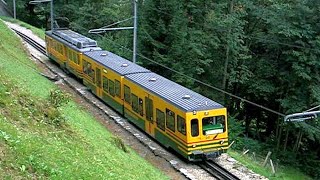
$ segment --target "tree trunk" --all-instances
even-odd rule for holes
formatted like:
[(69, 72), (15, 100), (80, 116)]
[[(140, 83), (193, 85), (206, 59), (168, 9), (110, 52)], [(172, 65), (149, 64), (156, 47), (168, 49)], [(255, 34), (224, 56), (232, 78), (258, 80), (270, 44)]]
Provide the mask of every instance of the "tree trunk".
[(299, 132), (297, 136), (293, 151), (296, 153), (298, 152), (301, 140), (302, 136), (302, 130), (299, 130)]
[[(229, 58), (230, 48), (228, 43), (228, 39), (227, 39), (226, 46), (226, 58), (224, 66), (224, 73), (222, 85), (222, 89), (225, 90), (226, 90), (227, 79), (228, 71)], [(231, 0), (230, 3), (229, 14), (232, 14), (233, 12), (234, 0)], [(228, 31), (227, 38), (228, 38), (230, 36), (231, 32), (231, 26)], [(225, 94), (224, 97), (224, 101), (226, 101), (225, 98)]]
[(276, 124), (278, 124), (277, 127), (277, 134), (276, 135), (277, 139), (277, 143), (276, 150), (278, 151), (280, 147), (280, 144), (282, 139), (281, 138), (283, 129), (282, 126), (279, 125), (279, 123)]
[(285, 141), (283, 149), (283, 151), (286, 151), (287, 145), (289, 134), (289, 129), (290, 131), (288, 124), (286, 127), (286, 134)]

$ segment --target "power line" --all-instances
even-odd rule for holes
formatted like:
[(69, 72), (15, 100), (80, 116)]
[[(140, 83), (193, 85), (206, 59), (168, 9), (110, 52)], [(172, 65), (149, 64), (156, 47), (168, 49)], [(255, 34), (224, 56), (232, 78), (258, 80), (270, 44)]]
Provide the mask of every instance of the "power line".
[[(245, 99), (241, 97), (228, 92), (216, 87), (209, 84), (201, 81), (190, 76), (184, 74), (176, 70), (166, 66), (147, 57), (139, 53), (136, 54), (144, 59), (145, 59), (162, 67), (167, 69), (180, 75), (188, 78), (194, 81), (211, 88), (215, 90), (228, 95), (232, 97), (240, 100), (255, 106), (265, 110), (283, 117), (285, 117), (286, 116), (282, 113), (278, 112), (266, 107), (253, 102)], [(107, 39), (109, 41), (116, 45), (121, 47), (122, 48), (132, 52), (130, 49), (111, 40)]]

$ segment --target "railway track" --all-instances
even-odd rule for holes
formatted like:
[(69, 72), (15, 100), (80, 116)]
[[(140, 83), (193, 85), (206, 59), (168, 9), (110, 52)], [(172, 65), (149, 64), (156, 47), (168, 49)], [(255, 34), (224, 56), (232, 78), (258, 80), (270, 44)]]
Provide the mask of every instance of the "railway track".
[[(232, 174), (222, 167), (216, 163), (212, 161), (206, 161), (198, 165), (206, 171), (211, 175), (216, 178), (222, 180), (240, 180), (239, 178)], [(46, 52), (46, 48), (31, 38), (20, 32), (14, 29), (11, 29), (14, 31), (24, 40), (33, 47), (43, 54), (47, 56)]]
[(205, 161), (199, 164), (199, 166), (205, 170), (210, 174), (216, 178), (220, 180), (240, 180), (240, 178), (239, 178), (227, 170), (222, 167), (218, 164), (213, 161)]
[(14, 29), (11, 29), (14, 31), (24, 40), (29, 44), (40, 52), (45, 55), (47, 55), (46, 52), (46, 48), (42, 46), (42, 45), (35, 41), (31, 38), (20, 32)]

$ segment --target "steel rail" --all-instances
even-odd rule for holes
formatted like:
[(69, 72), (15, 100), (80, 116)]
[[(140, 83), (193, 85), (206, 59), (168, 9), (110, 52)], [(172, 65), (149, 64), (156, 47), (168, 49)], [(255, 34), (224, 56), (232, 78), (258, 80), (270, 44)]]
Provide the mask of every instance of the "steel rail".
[(220, 180), (240, 180), (240, 178), (239, 178), (227, 170), (216, 163), (217, 162), (211, 161), (205, 161), (201, 163), (198, 165), (210, 174), (216, 178)]
[(31, 38), (24, 34), (14, 29), (11, 29), (15, 32), (24, 40), (29, 44), (40, 52), (45, 55), (47, 55), (46, 50), (46, 48)]

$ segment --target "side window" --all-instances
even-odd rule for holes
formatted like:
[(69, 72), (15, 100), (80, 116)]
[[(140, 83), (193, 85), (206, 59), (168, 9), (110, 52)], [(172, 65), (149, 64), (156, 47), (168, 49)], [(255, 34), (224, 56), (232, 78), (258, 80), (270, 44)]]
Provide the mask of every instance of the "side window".
[[(87, 61), (83, 60), (83, 70), (84, 74), (87, 74), (87, 65), (88, 67)], [(69, 53), (69, 55), (70, 55), (70, 54)], [(69, 58), (70, 58), (70, 57), (69, 56)]]
[(138, 98), (135, 94), (131, 94), (132, 100), (132, 107), (133, 111), (137, 112), (138, 114), (138, 105), (139, 107), (138, 102)]
[(124, 98), (125, 102), (129, 103), (130, 105), (131, 101), (131, 91), (129, 87), (125, 85), (124, 88)]
[(103, 90), (106, 92), (108, 92), (108, 79), (107, 78), (103, 76)]
[(77, 63), (77, 55), (74, 51), (73, 54), (73, 59), (74, 63), (78, 64)]
[(146, 114), (146, 119), (152, 122), (153, 122), (153, 100), (147, 97), (145, 97), (145, 101), (146, 105), (145, 104)]
[(139, 105), (138, 110), (140, 115), (143, 116), (143, 101), (140, 97), (139, 100)]
[(191, 134), (193, 137), (197, 137), (199, 134), (199, 130), (198, 119), (192, 119), (191, 122)]
[(96, 83), (95, 82), (95, 70), (94, 69), (90, 69), (89, 77), (90, 76), (92, 80), (92, 82)]
[(83, 72), (87, 75), (91, 77), (94, 82), (94, 70), (92, 70), (92, 68), (91, 63), (90, 63), (86, 61), (84, 61), (83, 66)]
[(117, 80), (115, 80), (115, 92), (116, 96), (121, 97), (121, 89), (120, 82)]
[(63, 53), (63, 45), (61, 43), (59, 46), (59, 50), (62, 55)]
[(113, 81), (109, 79), (109, 92), (111, 96), (115, 96), (114, 87), (114, 82)]
[(178, 115), (177, 118), (177, 127), (178, 131), (184, 135), (186, 135), (186, 124), (185, 119)]
[(162, 110), (156, 109), (156, 119), (157, 127), (158, 127), (164, 131), (165, 131), (165, 116), (164, 112), (160, 111)]
[(75, 64), (76, 63), (75, 58), (76, 60), (76, 56), (74, 52), (72, 52), (72, 60)]
[(173, 131), (175, 131), (175, 113), (168, 109), (166, 109), (166, 127)]
[(68, 59), (71, 60), (72, 59), (71, 50), (68, 50)]

